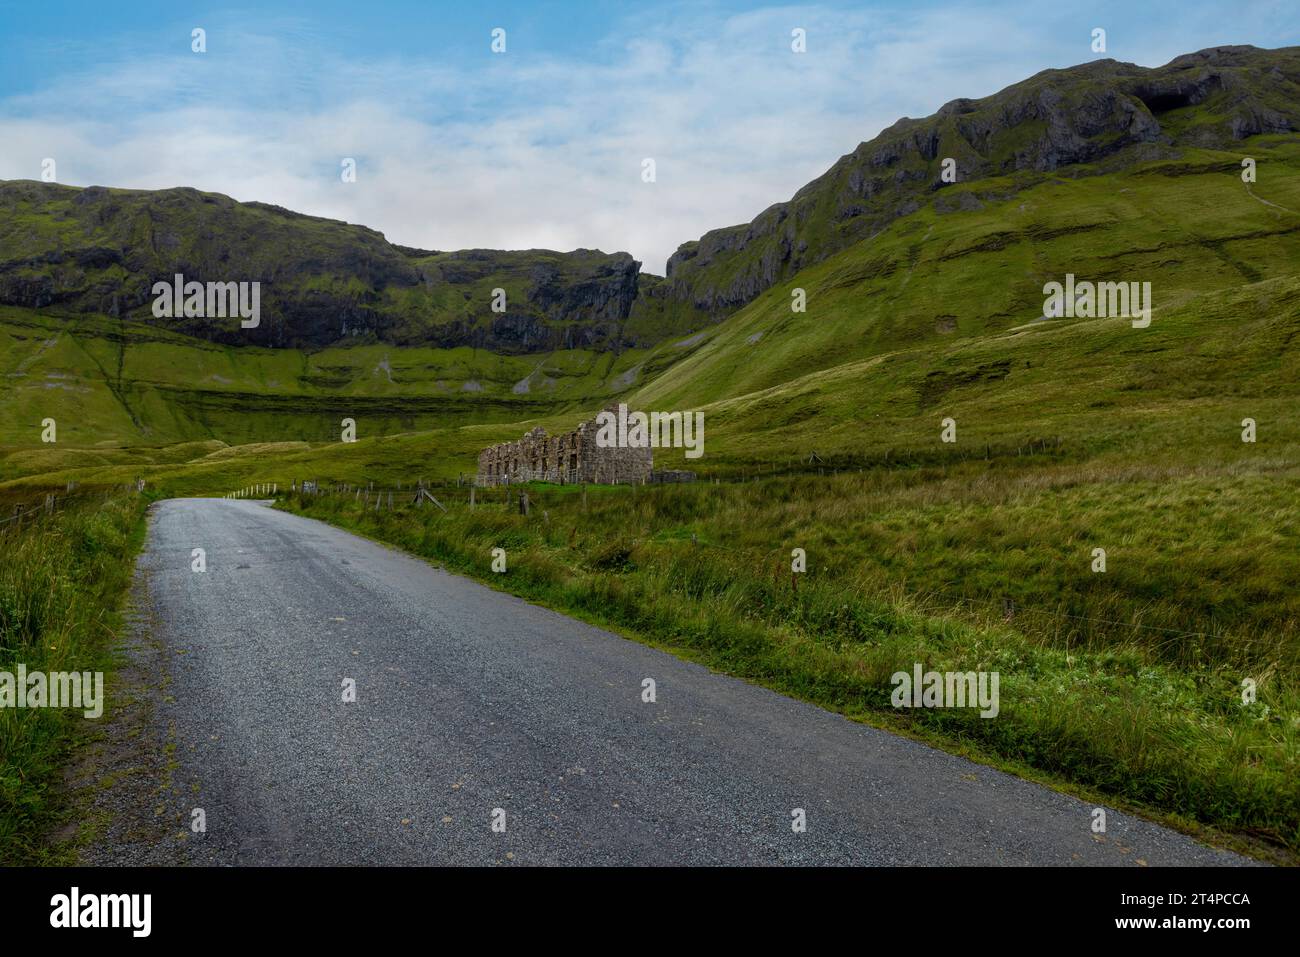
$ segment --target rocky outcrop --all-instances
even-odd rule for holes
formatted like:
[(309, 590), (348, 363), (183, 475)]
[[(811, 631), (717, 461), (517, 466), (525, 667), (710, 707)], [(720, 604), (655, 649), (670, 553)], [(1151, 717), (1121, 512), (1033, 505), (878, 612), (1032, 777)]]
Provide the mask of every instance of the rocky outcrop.
[(1230, 148), (1247, 136), (1300, 130), (1300, 47), (1271, 51), (1235, 45), (1182, 56), (1155, 70), (1105, 59), (1065, 70), (1048, 70), (985, 99), (953, 99), (926, 120), (902, 119), (843, 158), (789, 201), (768, 208), (750, 223), (716, 230), (681, 246), (669, 260), (666, 281), (656, 294), (687, 302), (709, 316), (726, 315), (801, 269), (878, 232), (894, 220), (917, 210), (945, 185), (940, 175), (943, 158), (954, 158), (961, 183), (1007, 175), (1026, 185), (1039, 176), (1081, 163), (1119, 163), (1176, 154), (1184, 147)]
[[(131, 318), (225, 343), (316, 348), (343, 341), (382, 341), (405, 345), (474, 346), (504, 353), (544, 351), (567, 346), (620, 349), (623, 325), (637, 296), (639, 265), (628, 253), (470, 250), (446, 253), (395, 246), (374, 230), (190, 189), (150, 191), (70, 187), (26, 181), (0, 183), (0, 304)], [(238, 321), (205, 318), (153, 318), (153, 285), (180, 273), (188, 282), (259, 282), (261, 321), (256, 329), (242, 329)], [(493, 310), (495, 289), (505, 289), (505, 311)]]

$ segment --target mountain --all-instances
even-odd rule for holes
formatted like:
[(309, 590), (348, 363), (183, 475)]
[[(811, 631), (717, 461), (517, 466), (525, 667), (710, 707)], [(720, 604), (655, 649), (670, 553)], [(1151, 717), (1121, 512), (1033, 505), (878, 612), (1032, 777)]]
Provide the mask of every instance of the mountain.
[[(472, 346), (510, 355), (577, 347), (619, 348), (623, 326), (638, 292), (639, 264), (626, 253), (475, 250), (436, 252), (393, 245), (375, 230), (187, 188), (143, 191), (11, 181), (0, 184), (0, 303), (47, 310), (94, 313), (166, 324), (169, 329), (229, 344), (316, 348), (345, 341), (380, 341), (397, 345)], [(260, 281), (262, 324), (251, 330), (227, 320), (154, 319), (152, 285), (178, 274), (196, 282)], [(493, 289), (505, 289), (505, 311), (492, 311)]]
[[(1185, 149), (1178, 158), (1144, 161), (1119, 171), (1078, 177), (1070, 167), (1018, 191), (1011, 176), (958, 184), (938, 195), (955, 207), (943, 213), (933, 203), (888, 225), (878, 236), (827, 256), (705, 330), (618, 352), (563, 348), (545, 354), (507, 355), (463, 347), (397, 346), (361, 339), (313, 351), (211, 343), (155, 325), (91, 315), (68, 317), (0, 305), (0, 444), (36, 442), (45, 417), (57, 419), (61, 447), (219, 440), (227, 443), (337, 440), (340, 419), (354, 417), (364, 437), (420, 432), (431, 456), (448, 451), (427, 429), (543, 420), (567, 429), (616, 396), (644, 409), (707, 409), (711, 465), (777, 448), (816, 449), (824, 458), (929, 441), (929, 427), (956, 402), (973, 411), (1045, 388), (1043, 404), (996, 416), (1010, 444), (1054, 433), (1064, 411), (1150, 403), (1163, 408), (1170, 388), (1244, 401), (1246, 369), (1220, 344), (1232, 342), (1231, 311), (1216, 307), (1220, 325), (1207, 328), (1195, 304), (1229, 293), (1242, 303), (1241, 316), (1271, 317), (1266, 363), (1251, 359), (1257, 387), (1233, 413), (1237, 422), (1300, 381), (1294, 291), (1300, 260), (1300, 135), (1260, 134), (1233, 150)], [(1072, 273), (1083, 280), (1151, 281), (1152, 327), (1137, 331), (1121, 319), (1045, 318), (1043, 285)], [(1258, 163), (1258, 182), (1242, 182), (1240, 162), (1243, 149)], [(1175, 345), (1160, 332), (1176, 313), (1186, 338)], [(790, 289), (806, 290), (807, 311), (792, 311)], [(526, 427), (515, 425), (490, 439), (516, 438)], [(1259, 372), (1284, 373), (1266, 388)], [(1086, 330), (1104, 326), (1110, 346)], [(1043, 380), (1045, 368), (1063, 369), (1057, 380)]]
[(668, 262), (666, 279), (654, 293), (714, 316), (729, 314), (773, 285), (843, 249), (875, 235), (892, 222), (931, 204), (939, 211), (977, 208), (982, 198), (968, 193), (950, 202), (942, 194), (952, 186), (941, 179), (943, 158), (955, 159), (958, 184), (994, 177), (1011, 177), (998, 185), (998, 199), (1042, 181), (1049, 175), (1073, 167), (1072, 175), (1111, 171), (1145, 160), (1175, 157), (1187, 147), (1229, 149), (1250, 135), (1300, 130), (1300, 46), (1266, 51), (1251, 46), (1224, 46), (1181, 56), (1161, 68), (1149, 69), (1108, 59), (1060, 70), (1047, 70), (984, 99), (956, 99), (927, 119), (903, 119), (841, 159), (787, 202), (770, 207), (749, 223), (716, 230), (681, 246)]
[[(772, 206), (748, 224), (715, 230), (677, 249), (663, 278), (643, 273), (629, 253), (475, 250), (436, 252), (393, 245), (375, 230), (186, 188), (152, 191), (73, 187), (24, 181), (0, 182), (0, 304), (66, 313), (94, 313), (151, 323), (224, 344), (314, 349), (350, 342), (477, 348), (504, 355), (542, 354), (572, 348), (619, 352), (705, 329), (803, 269), (879, 234), (890, 224), (928, 207), (941, 214), (979, 209), (1060, 175), (1096, 175), (1178, 156), (1190, 149), (1230, 149), (1248, 136), (1300, 130), (1300, 47), (1269, 50), (1234, 45), (1203, 50), (1152, 70), (1108, 59), (1042, 73), (981, 100), (955, 99), (926, 120), (903, 119), (847, 155), (787, 202)], [(261, 281), (261, 326), (246, 331), (230, 320), (153, 319), (151, 286), (178, 273), (194, 281)], [(945, 157), (955, 160), (956, 184), (941, 178)], [(494, 289), (506, 290), (505, 311), (492, 311)]]

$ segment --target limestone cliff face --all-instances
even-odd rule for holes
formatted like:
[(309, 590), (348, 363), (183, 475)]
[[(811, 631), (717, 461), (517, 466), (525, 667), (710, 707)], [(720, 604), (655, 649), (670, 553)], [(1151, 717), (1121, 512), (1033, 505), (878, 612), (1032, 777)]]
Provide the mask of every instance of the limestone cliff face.
[[(546, 351), (567, 346), (619, 349), (623, 326), (637, 294), (639, 265), (628, 253), (470, 250), (442, 253), (393, 245), (375, 230), (185, 188), (154, 191), (78, 188), (27, 181), (0, 182), (0, 303), (69, 313), (92, 312), (156, 323), (208, 339), (242, 345), (318, 347), (350, 340), (450, 346), (471, 345), (503, 353)], [(261, 325), (243, 330), (235, 320), (153, 318), (153, 284), (180, 274), (189, 282), (260, 282)], [(505, 290), (504, 311), (493, 310), (495, 289)]]
[(1300, 47), (1269, 51), (1241, 46), (1206, 49), (1152, 70), (1107, 59), (1064, 70), (1048, 70), (985, 99), (955, 99), (926, 120), (903, 119), (841, 159), (789, 201), (770, 207), (749, 223), (712, 231), (680, 247), (668, 262), (666, 281), (656, 294), (684, 301), (707, 315), (725, 315), (801, 269), (878, 232), (894, 220), (917, 210), (946, 185), (940, 177), (944, 157), (955, 159), (959, 182), (970, 182), (995, 176), (1012, 178), (1010, 188), (1076, 164), (1118, 164), (1173, 155), (1187, 147), (1231, 148), (1249, 135), (1300, 131)]

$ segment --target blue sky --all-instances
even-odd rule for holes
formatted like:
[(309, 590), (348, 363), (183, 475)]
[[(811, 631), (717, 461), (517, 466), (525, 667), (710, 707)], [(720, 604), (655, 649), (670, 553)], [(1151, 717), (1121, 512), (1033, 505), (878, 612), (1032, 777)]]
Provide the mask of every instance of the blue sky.
[[(399, 243), (437, 249), (474, 247), (627, 249), (657, 273), (675, 246), (711, 228), (744, 221), (793, 192), (901, 116), (926, 116), (955, 96), (985, 96), (1041, 70), (1107, 56), (1150, 66), (1207, 46), (1240, 43), (1272, 47), (1300, 43), (1300, 4), (1289, 2), (1067, 3), (670, 3), (262, 2), (245, 6), (148, 2), (16, 3), (0, 2), (0, 178), (39, 178), (43, 159), (54, 158), (59, 182), (147, 188), (187, 185), (369, 225)], [(342, 183), (339, 166), (345, 156), (357, 160), (357, 182)], [(1089, 49), (1094, 26), (1107, 30), (1106, 54)], [(791, 52), (790, 32), (807, 30), (807, 53)], [(191, 29), (207, 32), (207, 53), (191, 52)], [(506, 30), (506, 53), (491, 53), (491, 30)], [(656, 160), (656, 182), (641, 181), (643, 159)]]

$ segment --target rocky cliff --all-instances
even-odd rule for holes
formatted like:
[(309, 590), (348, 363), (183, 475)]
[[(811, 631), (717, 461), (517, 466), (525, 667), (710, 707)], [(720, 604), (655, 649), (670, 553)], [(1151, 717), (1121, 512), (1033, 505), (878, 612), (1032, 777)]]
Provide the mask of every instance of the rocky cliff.
[[(503, 353), (543, 351), (563, 346), (617, 348), (638, 288), (639, 264), (626, 253), (475, 250), (436, 252), (393, 245), (375, 230), (186, 188), (150, 191), (71, 187), (27, 181), (0, 182), (0, 303), (71, 313), (92, 312), (168, 325), (171, 329), (234, 344), (311, 347), (347, 340), (379, 340), (400, 344), (472, 345)], [(153, 318), (153, 284), (180, 273), (187, 282), (260, 282), (261, 323), (256, 329), (243, 329), (237, 321), (206, 318)], [(502, 311), (493, 310), (496, 288), (505, 291)]]
[(749, 223), (713, 231), (680, 247), (668, 263), (666, 282), (655, 291), (658, 296), (682, 301), (708, 315), (725, 315), (806, 266), (873, 235), (891, 221), (933, 201), (941, 212), (953, 209), (937, 193), (947, 185), (941, 177), (944, 158), (954, 159), (959, 183), (999, 177), (998, 190), (1011, 191), (1067, 169), (1074, 175), (1139, 160), (1173, 155), (1190, 147), (1232, 148), (1251, 135), (1300, 131), (1300, 47), (1272, 50), (1237, 46), (1206, 49), (1153, 69), (1107, 60), (1044, 72), (984, 99), (954, 99), (928, 119), (903, 119), (841, 159), (789, 201), (770, 207)]

